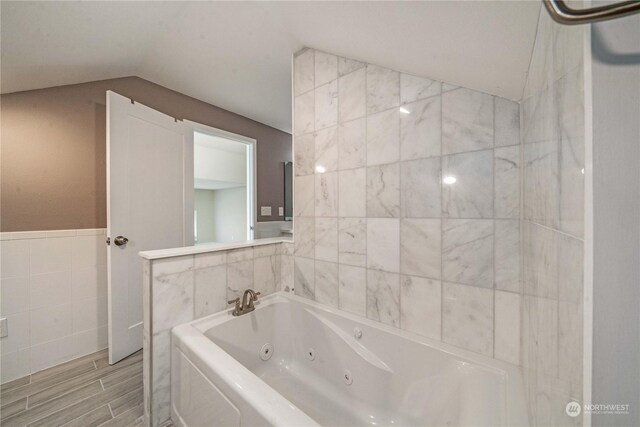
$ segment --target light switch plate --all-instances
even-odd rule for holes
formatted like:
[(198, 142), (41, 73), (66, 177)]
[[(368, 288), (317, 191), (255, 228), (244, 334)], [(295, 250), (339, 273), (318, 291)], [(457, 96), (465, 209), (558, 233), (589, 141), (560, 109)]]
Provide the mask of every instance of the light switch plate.
[(284, 209), (283, 207), (279, 207), (278, 210), (278, 215), (280, 216), (284, 216)]
[(261, 216), (270, 216), (272, 215), (271, 210), (271, 206), (262, 206), (261, 209)]
[(0, 321), (0, 338), (3, 338), (8, 336), (8, 327), (7, 318), (1, 318)]

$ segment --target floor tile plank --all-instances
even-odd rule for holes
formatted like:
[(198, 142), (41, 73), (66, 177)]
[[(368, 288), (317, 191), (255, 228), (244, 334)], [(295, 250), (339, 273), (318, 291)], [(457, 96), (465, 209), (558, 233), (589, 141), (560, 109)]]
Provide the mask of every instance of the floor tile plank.
[(3, 420), (26, 410), (27, 404), (27, 398), (25, 398), (9, 403), (2, 402), (2, 406), (0, 408), (0, 412), (1, 420)]
[(130, 391), (142, 386), (142, 374), (118, 384), (107, 390), (102, 390), (98, 393), (94, 393), (86, 398), (47, 416), (29, 424), (29, 427), (49, 427), (53, 425), (61, 425), (74, 419), (100, 406), (102, 406), (126, 394)]
[(81, 366), (91, 364), (96, 365), (92, 362), (103, 357), (106, 350), (101, 350), (101, 351), (84, 356), (35, 373), (31, 375), (31, 382), (34, 383), (53, 375), (57, 375), (63, 372), (67, 372), (72, 371)]
[(55, 375), (49, 375), (22, 387), (3, 392), (0, 396), (0, 401), (8, 403), (31, 395), (50, 387), (78, 376), (88, 372), (95, 371), (96, 369), (92, 362), (90, 361), (78, 366), (75, 370), (59, 372)]
[(139, 419), (139, 418), (143, 416), (143, 405), (141, 404), (123, 413), (109, 421), (101, 425), (100, 427), (132, 427), (136, 425)]
[(143, 369), (142, 364), (142, 359), (134, 364), (117, 369), (110, 372), (101, 378), (102, 384), (105, 389), (109, 388), (118, 383), (129, 378), (138, 373), (142, 373)]
[(31, 378), (30, 374), (26, 376), (22, 377), (12, 381), (5, 383), (0, 386), (0, 391), (3, 392), (11, 390), (16, 388), (21, 387), (30, 383)]
[(24, 426), (58, 411), (81, 400), (98, 393), (103, 390), (98, 380), (94, 382), (58, 397), (35, 407), (31, 407), (26, 411), (8, 418), (3, 422), (3, 426)]
[(0, 411), (2, 427), (50, 427), (55, 426), (76, 427), (88, 427), (108, 424), (112, 422), (114, 426), (126, 425), (133, 426), (141, 422), (143, 397), (142, 378), (142, 351), (137, 352), (125, 359), (113, 365), (108, 365), (108, 351), (103, 350), (0, 386)]
[(139, 366), (138, 370), (142, 373), (142, 359), (140, 355), (135, 357), (129, 358), (123, 360), (117, 364), (113, 365), (107, 365), (104, 367), (87, 372), (83, 374), (62, 382), (38, 392), (29, 395), (29, 406), (34, 406), (42, 403), (66, 391), (70, 391), (74, 389), (82, 386), (90, 382), (109, 376), (110, 374), (117, 373), (125, 368), (130, 369), (128, 375), (124, 380), (133, 376), (133, 371), (129, 368), (132, 366), (136, 367)]
[(77, 418), (63, 425), (65, 427), (96, 427), (112, 419), (113, 418), (109, 409), (107, 405), (100, 407)]
[(131, 409), (136, 407), (143, 402), (143, 389), (139, 388), (121, 397), (110, 402), (109, 405), (114, 416), (118, 417), (117, 416)]

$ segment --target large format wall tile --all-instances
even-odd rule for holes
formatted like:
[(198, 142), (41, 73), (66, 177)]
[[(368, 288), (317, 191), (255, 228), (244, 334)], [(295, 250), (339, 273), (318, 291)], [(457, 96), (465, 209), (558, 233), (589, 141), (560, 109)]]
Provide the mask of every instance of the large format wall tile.
[(520, 146), (509, 146), (511, 147), (496, 148), (494, 152), (494, 183), (495, 181), (494, 213), (496, 218), (508, 218), (519, 219), (520, 215)]
[(441, 152), (441, 128), (440, 124), (441, 114), (441, 101), (439, 96), (403, 105), (400, 111), (400, 147), (402, 160), (409, 160), (427, 157), (439, 156)]
[(338, 213), (338, 176), (337, 172), (329, 172), (315, 175), (315, 216), (322, 217), (335, 217)]
[(315, 86), (314, 81), (314, 57), (315, 51), (312, 49), (308, 49), (295, 57), (294, 62), (294, 85), (295, 89), (294, 92), (296, 96), (314, 89)]
[(294, 102), (294, 134), (297, 135), (308, 133), (314, 131), (314, 91), (310, 91), (310, 92), (297, 96)]
[(581, 416), (571, 419), (566, 416), (564, 404), (569, 401), (582, 402), (583, 374), (582, 357), (584, 281), (584, 255), (583, 251), (584, 219), (585, 100), (583, 71), (584, 27), (557, 25), (542, 10), (520, 112), (523, 156), (523, 181), (522, 266), (523, 286), (521, 355), (528, 398), (528, 408), (532, 425), (583, 425)]
[(345, 170), (339, 172), (338, 197), (339, 202), (338, 211), (340, 217), (366, 217), (367, 184), (366, 179), (367, 172), (365, 167), (356, 169)]
[(557, 101), (560, 106), (559, 114), (560, 134), (560, 162), (559, 166), (560, 206), (560, 230), (582, 238), (584, 230), (584, 159), (585, 155), (583, 82), (582, 69), (580, 68), (559, 79), (557, 86)]
[(492, 148), (494, 135), (493, 126), (493, 96), (465, 88), (461, 88), (442, 94), (442, 144), (443, 154), (448, 154)]
[(519, 145), (520, 141), (520, 109), (518, 103), (501, 98), (495, 97), (495, 146), (497, 147)]
[(441, 215), (441, 162), (440, 157), (409, 161), (401, 163), (401, 175), (400, 179), (401, 189), (401, 216), (408, 218), (439, 218)]
[(392, 272), (399, 272), (400, 232), (399, 219), (387, 219), (369, 218), (367, 221), (367, 234), (366, 238), (367, 244), (367, 267), (371, 269), (382, 270)]
[(281, 277), (280, 266), (280, 259), (279, 255), (270, 255), (272, 256), (257, 257), (254, 259), (253, 266), (253, 283), (251, 288), (265, 296), (279, 290)]
[(443, 230), (442, 253), (443, 268), (442, 275), (443, 280), (489, 288), (493, 287), (493, 220), (478, 220), (444, 219), (442, 225)]
[(366, 92), (365, 69), (363, 68), (343, 76), (338, 80), (339, 90), (339, 122), (345, 122), (365, 116), (366, 112)]
[(366, 287), (367, 279), (366, 280), (367, 272), (365, 268), (339, 264), (339, 308), (346, 311), (362, 316), (366, 316), (366, 299), (367, 291)]
[(337, 131), (337, 126), (335, 126), (318, 131), (315, 135), (314, 147), (315, 151), (315, 163), (314, 168), (315, 170), (334, 171), (338, 169), (338, 145), (337, 140), (338, 136)]
[(521, 295), (516, 293), (496, 291), (495, 294), (495, 345), (494, 354), (496, 358), (503, 360), (516, 365), (520, 365), (520, 327), (521, 305)]
[(410, 103), (416, 101), (436, 95), (441, 94), (441, 82), (436, 81), (429, 79), (408, 74), (402, 73), (400, 76), (400, 95), (402, 104)]
[(294, 197), (295, 201), (294, 206), (294, 213), (295, 217), (313, 217), (315, 213), (315, 202), (314, 197), (315, 179), (314, 175), (309, 175), (307, 176), (298, 176), (295, 178), (294, 189)]
[(167, 330), (177, 325), (193, 319), (194, 261), (193, 255), (184, 257), (170, 258), (157, 260), (153, 265), (152, 276), (153, 287), (152, 302), (154, 312), (165, 314), (162, 316), (154, 316), (152, 330), (154, 334)]
[(309, 175), (314, 174), (315, 162), (315, 142), (313, 134), (309, 133), (310, 134), (301, 135), (295, 138), (294, 145), (294, 156), (295, 172), (296, 176)]
[(378, 218), (389, 217), (400, 217), (400, 163), (394, 163), (378, 166), (368, 167), (366, 171), (366, 211), (367, 217), (374, 217)]
[(443, 308), (443, 341), (489, 356), (493, 356), (493, 294), (491, 290), (449, 283), (443, 283)]
[(364, 118), (359, 119), (344, 123), (340, 122), (338, 135), (339, 141), (339, 147), (338, 149), (339, 157), (338, 161), (340, 170), (356, 168), (366, 166), (366, 140), (365, 136), (366, 128), (366, 122)]
[[(454, 218), (493, 218), (493, 150), (488, 150), (445, 156), (442, 160), (442, 169), (443, 183), (442, 196), (443, 200), (442, 204), (443, 216)], [(444, 178), (455, 178), (455, 182), (449, 184)]]
[(324, 128), (336, 125), (338, 118), (338, 95), (337, 80), (323, 85), (315, 89), (315, 129), (320, 130)]
[(229, 301), (239, 297), (241, 298), (243, 293), (245, 290), (253, 287), (254, 273), (254, 263), (253, 259), (242, 261), (229, 263), (227, 266), (227, 300)]
[(338, 218), (316, 218), (315, 223), (315, 259), (320, 260), (334, 262), (338, 261)]
[(315, 52), (315, 87), (320, 86), (337, 78), (338, 74), (338, 58), (333, 55), (318, 51)]
[(552, 227), (557, 227), (559, 222), (559, 211), (560, 195), (558, 171), (559, 163), (558, 156), (558, 145), (556, 141), (543, 142), (524, 144), (524, 172), (523, 176), (524, 184), (524, 219), (537, 222)]
[(365, 67), (366, 65), (365, 63), (348, 58), (340, 57), (338, 60), (338, 68), (339, 76), (343, 76), (357, 70)]
[(340, 218), (338, 225), (338, 261), (342, 264), (365, 267), (366, 265), (366, 240), (367, 232), (366, 219), (362, 218)]
[(195, 272), (195, 288), (194, 292), (195, 308), (195, 317), (202, 317), (219, 311), (227, 307), (226, 300), (227, 265), (221, 265), (203, 268), (197, 268)]
[(399, 275), (396, 273), (391, 273), (373, 270), (367, 270), (367, 318), (381, 322), (396, 327), (400, 325), (400, 292)]
[(504, 290), (514, 292), (522, 292), (520, 276), (521, 268), (520, 249), (521, 245), (520, 234), (520, 220), (495, 220), (494, 253), (495, 254), (494, 265), (495, 285), (496, 289)]
[(399, 105), (400, 90), (399, 73), (395, 71), (374, 65), (368, 65), (366, 69), (367, 89), (367, 113), (370, 114), (376, 113)]
[(297, 217), (294, 223), (294, 234), (296, 238), (294, 242), (294, 255), (301, 257), (312, 258), (314, 257), (315, 245), (315, 218)]
[(321, 261), (316, 261), (315, 266), (315, 292), (314, 296), (316, 301), (334, 307), (338, 307), (338, 265), (339, 264)]
[(398, 162), (400, 153), (399, 140), (399, 113), (397, 108), (388, 110), (367, 116), (366, 141), (366, 153), (367, 165), (378, 165), (387, 163)]
[(441, 285), (440, 281), (419, 277), (403, 275), (401, 278), (401, 328), (405, 330), (436, 339), (441, 339)]
[(295, 294), (308, 298), (313, 299), (315, 291), (315, 267), (313, 259), (294, 257), (294, 284)]
[(554, 230), (526, 221), (523, 224), (523, 282), (525, 294), (549, 298), (557, 300), (558, 294), (558, 234)]
[(401, 219), (400, 271), (405, 274), (439, 279), (441, 266), (441, 219)]
[[(301, 131), (296, 133), (296, 180), (294, 217), (295, 241), (290, 280), (299, 295), (400, 328), (492, 356), (519, 364), (519, 349), (512, 346), (519, 335), (511, 332), (517, 307), (505, 307), (504, 301), (523, 290), (520, 263), (520, 217), (521, 192), (520, 107), (517, 103), (457, 86), (315, 51), (314, 77), (308, 77), (308, 58), (297, 59), (304, 71), (294, 73), (297, 80), (305, 81), (307, 92), (296, 92), (296, 96), (311, 94), (313, 108), (304, 110)], [(454, 318), (471, 324), (478, 308), (469, 293), (486, 302), (469, 336), (455, 332)], [(443, 283), (458, 287), (459, 302), (443, 307)], [(337, 81), (337, 110), (333, 110), (333, 85)], [(449, 316), (447, 336), (442, 336), (445, 316)], [(494, 325), (494, 297), (497, 298), (495, 320), (506, 324)], [(507, 294), (503, 297), (496, 297), (496, 289)], [(284, 269), (286, 255), (279, 264)]]

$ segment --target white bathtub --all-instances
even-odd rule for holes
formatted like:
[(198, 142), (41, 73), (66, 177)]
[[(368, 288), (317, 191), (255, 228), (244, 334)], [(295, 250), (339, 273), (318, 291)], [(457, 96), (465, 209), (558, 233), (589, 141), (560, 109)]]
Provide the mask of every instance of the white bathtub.
[[(172, 336), (172, 417), (175, 425), (193, 427), (216, 426), (354, 426), (375, 425), (394, 426), (525, 426), (527, 421), (521, 375), (517, 367), (341, 312), (289, 294), (279, 293), (262, 299), (254, 312), (238, 317), (232, 317), (229, 310), (173, 328)], [(271, 357), (266, 361), (261, 358), (265, 353)]]

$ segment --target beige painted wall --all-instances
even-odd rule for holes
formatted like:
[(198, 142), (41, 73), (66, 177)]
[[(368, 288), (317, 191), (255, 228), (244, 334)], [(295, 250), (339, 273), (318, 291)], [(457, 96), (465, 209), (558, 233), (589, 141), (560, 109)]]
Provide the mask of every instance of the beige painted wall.
[(106, 128), (105, 91), (111, 90), (171, 116), (194, 121), (257, 139), (257, 207), (271, 205), (274, 215), (270, 217), (257, 216), (258, 221), (279, 220), (277, 206), (283, 206), (283, 162), (291, 159), (291, 135), (137, 77), (123, 78), (1, 95), (0, 100), (1, 124), (1, 141), (0, 231), (15, 231), (93, 228), (106, 227), (106, 165), (105, 150)]

